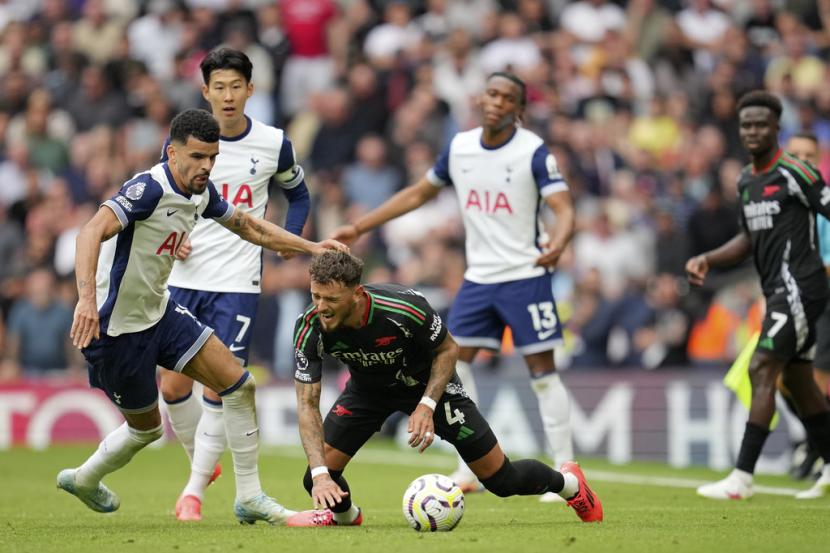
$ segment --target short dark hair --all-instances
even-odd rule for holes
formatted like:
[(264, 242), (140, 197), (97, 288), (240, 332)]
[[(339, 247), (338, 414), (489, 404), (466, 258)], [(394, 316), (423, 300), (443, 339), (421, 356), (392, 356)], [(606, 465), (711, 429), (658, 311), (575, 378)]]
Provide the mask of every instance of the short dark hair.
[(738, 102), (737, 110), (739, 114), (744, 109), (750, 107), (764, 107), (775, 113), (776, 119), (780, 119), (783, 109), (782, 104), (778, 97), (764, 90), (754, 90), (743, 95)]
[(520, 90), (520, 103), (523, 108), (526, 104), (527, 100), (526, 83), (516, 75), (512, 73), (504, 71), (497, 71), (492, 73), (487, 77), (487, 81), (495, 77), (500, 77), (509, 80), (518, 86)]
[(209, 143), (218, 142), (220, 137), (220, 128), (218, 123), (214, 117), (207, 111), (200, 109), (188, 109), (178, 114), (172, 121), (170, 129), (170, 138), (171, 142), (186, 143), (188, 138), (192, 136), (198, 140)]
[(818, 145), (819, 141), (816, 135), (812, 132), (808, 130), (800, 130), (790, 136), (790, 139), (794, 138), (798, 138), (805, 139), (811, 141), (817, 145)]
[(210, 78), (212, 71), (226, 69), (235, 71), (242, 75), (247, 83), (251, 82), (252, 74), (252, 63), (246, 54), (241, 51), (225, 47), (221, 47), (213, 50), (207, 54), (200, 64), (200, 67), (205, 85), (209, 84)]
[(329, 284), (334, 282), (341, 283), (350, 288), (358, 285), (360, 282), (364, 265), (362, 260), (348, 253), (340, 251), (327, 251), (313, 259), (309, 270), (312, 281), (324, 285)]

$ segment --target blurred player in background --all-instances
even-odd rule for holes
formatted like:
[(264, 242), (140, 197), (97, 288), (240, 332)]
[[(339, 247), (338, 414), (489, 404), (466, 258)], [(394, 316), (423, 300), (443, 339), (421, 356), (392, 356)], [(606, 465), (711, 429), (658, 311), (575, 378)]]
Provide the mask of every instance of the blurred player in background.
[(91, 385), (104, 391), (127, 421), (104, 438), (97, 451), (78, 468), (60, 471), (57, 485), (97, 512), (113, 512), (120, 507), (120, 499), (101, 482), (102, 478), (127, 464), (137, 452), (163, 435), (156, 382), (156, 365), (180, 372), (218, 392), (223, 401), (226, 435), (233, 457), (236, 484), (235, 516), (242, 522), (266, 521), (272, 524), (284, 523), (293, 513), (262, 492), (258, 472), (258, 434), (254, 380), (208, 327), (170, 298), (166, 284), (178, 250), (200, 217), (211, 218), (244, 239), (284, 254), (319, 253), (325, 248), (346, 248), (334, 242), (312, 243), (230, 205), (219, 195), (209, 177), (219, 151), (220, 127), (207, 111), (191, 109), (178, 114), (171, 123), (167, 160), (128, 181), (81, 230), (77, 238), (76, 275), (79, 298), (70, 335), (87, 360)]
[[(710, 267), (734, 265), (752, 255), (759, 274), (766, 303), (766, 312), (759, 341), (749, 367), (752, 390), (752, 402), (735, 468), (724, 480), (698, 487), (697, 494), (712, 499), (745, 499), (753, 496), (753, 472), (767, 437), (774, 412), (776, 383), (779, 376), (795, 404), (808, 436), (825, 461), (830, 460), (830, 407), (813, 379), (813, 356), (816, 339), (816, 323), (824, 310), (828, 297), (828, 282), (815, 239), (815, 214), (830, 215), (830, 191), (814, 168), (780, 149), (777, 138), (782, 107), (780, 100), (767, 92), (755, 91), (743, 96), (738, 105), (740, 139), (752, 162), (742, 171), (738, 184), (740, 207), (740, 232), (723, 246), (692, 258), (687, 262), (686, 269), (690, 283), (701, 286)], [(830, 484), (830, 472), (826, 467), (817, 485), (823, 489)]]
[[(529, 369), (544, 427), (557, 466), (573, 459), (569, 396), (555, 369), (553, 349), (563, 338), (552, 289), (552, 272), (573, 234), (574, 210), (569, 190), (558, 169), (556, 161), (541, 138), (520, 126), (526, 102), (526, 84), (513, 74), (498, 72), (489, 77), (480, 100), (482, 127), (457, 134), (426, 176), (352, 223), (339, 229), (331, 236), (346, 243), (390, 220), (416, 209), (437, 195), (444, 186), (454, 185), (459, 198), (466, 235), (466, 255), (468, 267), (463, 284), (450, 310), (448, 327), (461, 348), (456, 370), (471, 398), (478, 401), (471, 365), (480, 348), (499, 350), (505, 326), (510, 326), (517, 351), (523, 355)], [(466, 491), (477, 488), (477, 481), (463, 462), (452, 477)], [(539, 217), (542, 201), (553, 210), (556, 220), (549, 238)]]
[[(816, 322), (816, 349), (813, 372), (814, 378), (821, 392), (827, 397), (830, 386), (830, 305), (829, 303)], [(809, 163), (814, 167), (818, 166), (820, 159), (818, 138), (810, 132), (800, 132), (790, 137), (785, 147), (786, 151), (798, 159)], [(820, 458), (818, 450), (806, 440), (796, 446), (794, 452), (794, 462), (790, 472), (793, 477), (800, 480), (812, 476), (814, 467)], [(817, 216), (817, 222), (819, 249), (826, 272), (830, 278), (830, 221), (823, 216)], [(824, 487), (818, 486), (799, 494), (800, 498), (815, 494), (823, 495), (827, 491)], [(788, 405), (797, 416), (797, 411), (786, 389), (782, 389)]]
[[(409, 416), (409, 445), (423, 451), (433, 443), (436, 434), (451, 443), (487, 489), (500, 497), (556, 493), (566, 500), (583, 522), (600, 522), (604, 518), (600, 500), (589, 488), (577, 463), (565, 462), (559, 472), (534, 459), (511, 460), (506, 457), (491, 429), (454, 374), (459, 349), (440, 317), (419, 291), (394, 284), (360, 285), (363, 263), (345, 252), (317, 256), (310, 267), (312, 304), (298, 317), (295, 329), (295, 376), (300, 434), (309, 463), (303, 482), (316, 507), (333, 510), (331, 520), (309, 511), (294, 518), (303, 525), (361, 525), (364, 515), (353, 502), (343, 472), (351, 459), (392, 413), (401, 412)], [(322, 358), (325, 353), (347, 364), (351, 378), (323, 422), (320, 411)]]
[[(309, 211), (309, 197), (302, 168), (296, 163), (293, 147), (283, 131), (252, 119), (244, 114), (246, 102), (253, 92), (252, 63), (243, 52), (227, 48), (211, 51), (200, 64), (204, 82), (202, 92), (220, 126), (219, 155), (211, 173), (211, 179), (224, 199), (238, 209), (259, 218), (264, 217), (268, 202), (271, 179), (275, 177), (289, 201), (285, 229), (300, 236)], [(252, 327), (256, 313), (262, 269), (262, 247), (246, 242), (220, 225), (207, 220), (198, 222), (178, 259), (185, 259), (175, 263), (168, 282), (172, 298), (206, 324), (215, 329), (216, 336), (227, 346), (242, 366), (247, 366)], [(205, 489), (219, 474), (218, 462), (226, 443), (221, 400), (215, 391), (205, 388), (202, 403), (192, 395), (193, 380), (180, 372), (161, 371), (161, 390), (174, 431), (184, 447), (191, 462), (191, 476), (176, 504), (175, 514), (180, 521), (201, 520), (201, 504)]]

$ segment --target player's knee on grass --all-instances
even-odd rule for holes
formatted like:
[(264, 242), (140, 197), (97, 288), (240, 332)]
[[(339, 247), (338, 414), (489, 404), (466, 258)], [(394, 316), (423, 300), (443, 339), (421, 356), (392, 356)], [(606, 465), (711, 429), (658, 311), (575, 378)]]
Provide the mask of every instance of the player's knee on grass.
[[(348, 511), (351, 507), (352, 503), (351, 498), (350, 489), (346, 480), (342, 475), (344, 471), (338, 471), (330, 470), (329, 473), (332, 479), (345, 492), (350, 494), (342, 498), (341, 502), (331, 509), (332, 512), (341, 513)], [(309, 495), (311, 495), (313, 484), (313, 479), (311, 475), (311, 470), (309, 466), (307, 466), (303, 479), (303, 485)]]
[(491, 477), (481, 481), (487, 490), (500, 497), (508, 497), (514, 495), (538, 495), (550, 491), (557, 492), (562, 490), (564, 483), (562, 475), (541, 462), (531, 459), (527, 459), (511, 462), (506, 456), (502, 467)]

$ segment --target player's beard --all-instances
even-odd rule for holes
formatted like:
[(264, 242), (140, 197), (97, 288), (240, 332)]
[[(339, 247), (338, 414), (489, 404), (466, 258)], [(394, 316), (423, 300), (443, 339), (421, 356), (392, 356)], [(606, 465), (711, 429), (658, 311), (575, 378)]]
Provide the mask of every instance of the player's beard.
[[(204, 192), (207, 186), (209, 179), (209, 175), (196, 175), (190, 182), (191, 193), (200, 194)], [(205, 177), (204, 181), (196, 180), (201, 176)]]

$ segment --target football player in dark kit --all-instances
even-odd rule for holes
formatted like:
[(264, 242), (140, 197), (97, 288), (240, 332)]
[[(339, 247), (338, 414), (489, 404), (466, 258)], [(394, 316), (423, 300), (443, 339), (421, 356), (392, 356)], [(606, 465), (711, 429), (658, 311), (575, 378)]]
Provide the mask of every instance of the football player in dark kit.
[[(830, 190), (813, 167), (784, 152), (778, 145), (779, 120), (783, 107), (778, 98), (766, 92), (754, 91), (743, 96), (738, 104), (740, 138), (752, 161), (742, 172), (738, 182), (740, 208), (740, 232), (723, 246), (692, 258), (687, 262), (686, 269), (691, 284), (702, 285), (709, 268), (732, 265), (752, 255), (759, 275), (767, 305), (759, 342), (750, 364), (752, 403), (735, 468), (724, 480), (698, 487), (698, 494), (711, 499), (745, 499), (753, 495), (753, 472), (767, 436), (775, 407), (776, 380), (780, 374), (795, 403), (810, 440), (825, 460), (830, 461), (830, 410), (812, 375), (812, 358), (815, 341), (815, 323), (827, 303), (828, 285), (816, 238), (815, 212), (830, 217)], [(827, 470), (821, 477), (830, 480)]]
[[(498, 496), (539, 495), (549, 491), (559, 493), (585, 522), (602, 521), (601, 501), (589, 488), (577, 463), (564, 463), (560, 473), (538, 460), (511, 461), (505, 456), (486, 420), (464, 391), (454, 371), (459, 349), (440, 317), (418, 291), (397, 285), (360, 285), (363, 263), (352, 255), (323, 255), (313, 261), (310, 268), (312, 305), (298, 318), (295, 333), (296, 386), (300, 434), (309, 463), (303, 483), (318, 508), (332, 510), (320, 511), (316, 519), (319, 525), (360, 525), (364, 518), (352, 500), (343, 472), (352, 457), (396, 410), (408, 414), (409, 445), (423, 451), (439, 436), (451, 443), (487, 489)], [(324, 353), (347, 364), (352, 377), (323, 422), (320, 414), (321, 368)]]

